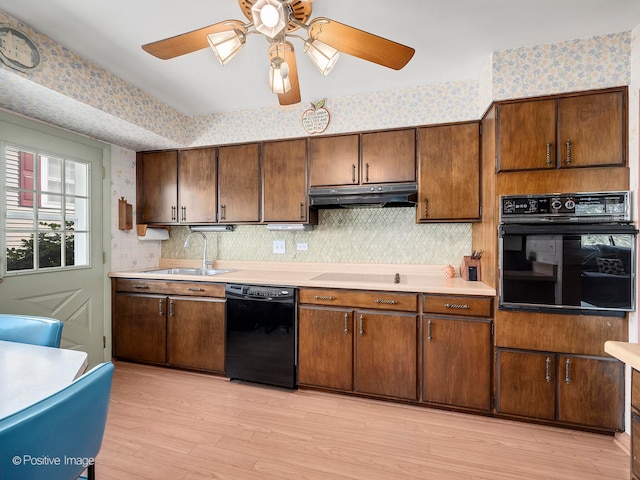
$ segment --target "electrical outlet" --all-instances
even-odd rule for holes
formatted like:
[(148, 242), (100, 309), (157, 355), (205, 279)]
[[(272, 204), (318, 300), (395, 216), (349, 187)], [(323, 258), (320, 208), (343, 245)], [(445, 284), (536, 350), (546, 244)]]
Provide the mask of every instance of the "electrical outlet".
[(308, 244), (306, 243), (297, 243), (296, 246), (298, 251), (307, 251), (308, 249)]
[(276, 254), (285, 254), (286, 252), (285, 241), (283, 240), (274, 240), (273, 243), (273, 253)]

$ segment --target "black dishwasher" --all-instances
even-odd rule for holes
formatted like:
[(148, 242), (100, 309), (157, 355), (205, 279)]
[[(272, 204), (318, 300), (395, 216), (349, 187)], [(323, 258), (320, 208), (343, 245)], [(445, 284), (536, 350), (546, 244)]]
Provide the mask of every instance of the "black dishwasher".
[(225, 373), (232, 380), (241, 380), (289, 388), (296, 388), (296, 289), (288, 287), (271, 287), (247, 285), (226, 284), (226, 330)]

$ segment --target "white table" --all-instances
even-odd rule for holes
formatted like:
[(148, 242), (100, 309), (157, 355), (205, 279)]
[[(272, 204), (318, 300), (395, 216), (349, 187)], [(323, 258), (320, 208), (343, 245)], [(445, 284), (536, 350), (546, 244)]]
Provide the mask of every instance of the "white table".
[(68, 385), (85, 371), (88, 365), (88, 361), (86, 352), (26, 344), (0, 340), (0, 419), (12, 414), (47, 397)]

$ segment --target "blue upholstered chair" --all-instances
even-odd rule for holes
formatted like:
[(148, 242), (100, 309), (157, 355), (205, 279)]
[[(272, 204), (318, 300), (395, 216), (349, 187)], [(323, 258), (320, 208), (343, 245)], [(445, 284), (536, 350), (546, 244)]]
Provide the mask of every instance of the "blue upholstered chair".
[(11, 314), (0, 314), (0, 340), (4, 340), (53, 347), (59, 347), (60, 345), (63, 323), (55, 319), (45, 317)]
[(106, 423), (114, 366), (108, 361), (95, 367), (63, 389), (35, 404), (0, 420), (0, 478), (4, 480), (69, 480), (76, 479), (88, 468), (89, 479), (95, 478), (95, 469), (92, 462), (100, 450)]

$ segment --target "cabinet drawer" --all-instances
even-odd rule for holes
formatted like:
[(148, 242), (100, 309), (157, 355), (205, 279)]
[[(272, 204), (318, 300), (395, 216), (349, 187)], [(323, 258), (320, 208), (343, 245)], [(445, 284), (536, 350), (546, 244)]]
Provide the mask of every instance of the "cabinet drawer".
[(494, 298), (490, 297), (461, 296), (455, 295), (451, 296), (439, 295), (424, 295), (423, 300), (423, 313), (448, 314), (484, 317), (493, 317), (493, 312), (492, 307)]
[(299, 289), (299, 302), (304, 304), (329, 305), (346, 307), (417, 312), (418, 302), (418, 295), (411, 293), (361, 291), (330, 289)]
[(225, 285), (216, 283), (195, 282), (173, 281), (138, 279), (117, 279), (116, 284), (116, 291), (129, 292), (151, 293), (177, 295), (195, 295), (200, 296), (225, 297)]

